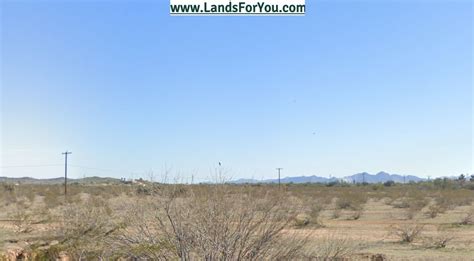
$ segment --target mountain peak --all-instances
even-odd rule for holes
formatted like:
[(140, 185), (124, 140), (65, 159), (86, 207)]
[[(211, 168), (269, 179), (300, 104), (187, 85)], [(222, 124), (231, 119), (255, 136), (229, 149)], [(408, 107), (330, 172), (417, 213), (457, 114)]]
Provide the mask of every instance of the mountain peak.
[[(413, 181), (416, 182), (425, 180), (416, 176), (408, 175), (402, 176), (404, 175), (392, 174), (387, 172), (381, 171), (376, 174), (372, 174), (365, 172), (359, 173), (341, 178), (332, 177), (330, 178), (313, 175), (309, 176), (302, 176), (286, 177), (279, 180), (283, 183), (326, 183), (333, 182), (339, 180), (343, 180), (350, 183), (353, 182), (359, 183), (363, 182), (372, 183), (381, 183), (389, 181), (392, 181), (400, 183)], [(240, 179), (232, 182), (233, 183), (278, 183), (278, 179), (270, 179), (259, 181), (248, 179)]]

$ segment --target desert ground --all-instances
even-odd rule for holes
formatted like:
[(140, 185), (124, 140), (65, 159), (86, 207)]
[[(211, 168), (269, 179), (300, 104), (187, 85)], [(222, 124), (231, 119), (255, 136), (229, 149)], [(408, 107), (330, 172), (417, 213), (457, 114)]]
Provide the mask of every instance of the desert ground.
[(176, 185), (145, 182), (93, 182), (86, 184), (73, 183), (69, 185), (66, 198), (61, 184), (0, 184), (0, 260), (262, 260), (474, 260), (474, 182), (443, 179), (428, 182), (404, 184), (346, 184), (342, 183), (324, 184), (252, 184), (243, 185), (223, 184)]

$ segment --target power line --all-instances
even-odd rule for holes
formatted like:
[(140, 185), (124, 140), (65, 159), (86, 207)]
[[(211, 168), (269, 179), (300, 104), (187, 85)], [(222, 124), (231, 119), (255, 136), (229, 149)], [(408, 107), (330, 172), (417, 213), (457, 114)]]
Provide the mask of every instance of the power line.
[[(136, 173), (142, 173), (139, 171), (119, 170), (118, 170), (103, 168), (92, 167), (88, 166), (68, 164), (67, 166), (68, 168), (72, 167), (80, 169), (88, 170), (92, 170), (106, 172), (110, 172), (123, 174)], [(1, 169), (7, 169), (26, 168), (30, 168), (51, 167), (57, 167), (64, 166), (64, 164), (38, 164), (36, 165), (12, 165), (0, 166)]]
[(92, 167), (77, 165), (73, 165), (71, 164), (68, 166), (79, 168), (93, 170), (101, 171), (112, 172), (127, 172), (125, 171), (120, 171), (109, 169), (107, 169)]
[(62, 166), (62, 164), (42, 164), (40, 165), (16, 165), (4, 166), (0, 166), (0, 168), (22, 168), (39, 167), (47, 167), (58, 166)]
[(99, 171), (104, 172), (108, 172), (114, 174), (120, 174), (125, 175), (133, 173), (137, 174), (141, 174), (145, 175), (146, 174), (142, 171), (138, 171), (120, 170), (108, 169), (102, 168), (90, 167), (86, 166), (76, 165), (69, 164), (68, 166), (77, 168), (85, 170)]

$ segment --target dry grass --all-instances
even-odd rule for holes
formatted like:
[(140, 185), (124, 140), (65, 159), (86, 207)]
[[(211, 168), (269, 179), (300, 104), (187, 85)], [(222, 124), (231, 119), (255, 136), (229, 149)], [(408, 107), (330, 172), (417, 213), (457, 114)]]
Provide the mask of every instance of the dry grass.
[[(67, 201), (62, 195), (62, 187), (58, 185), (22, 185), (0, 184), (0, 234), (0, 252), (13, 247), (21, 247), (23, 252), (44, 260), (54, 259), (66, 255), (73, 260), (90, 260), (123, 258), (132, 260), (179, 259), (185, 260), (204, 259), (240, 260), (261, 259), (296, 259), (335, 260), (367, 255), (366, 250), (373, 255), (382, 253), (392, 259), (407, 258), (403, 251), (395, 249), (395, 245), (407, 250), (409, 246), (422, 246), (415, 255), (441, 255), (437, 249), (442, 249), (445, 259), (467, 260), (468, 253), (474, 254), (473, 244), (469, 241), (474, 235), (473, 219), (474, 211), (466, 205), (474, 203), (474, 196), (471, 190), (456, 187), (440, 189), (429, 184), (384, 185), (362, 186), (285, 185), (280, 189), (271, 185), (164, 185), (148, 183), (144, 186), (119, 184), (105, 185), (71, 185)], [(385, 241), (387, 231), (394, 240)], [(389, 245), (395, 241), (409, 243)], [(443, 226), (443, 230), (432, 230)]]
[(437, 230), (434, 235), (430, 236), (425, 236), (423, 240), (424, 242), (424, 246), (428, 248), (432, 248), (437, 249), (446, 248), (450, 242), (451, 242), (456, 238), (453, 234), (448, 231), (444, 230), (437, 226)]
[(342, 235), (331, 234), (327, 234), (317, 241), (317, 243), (311, 254), (307, 258), (311, 260), (346, 260), (351, 257), (355, 254), (366, 248), (366, 242), (359, 240), (354, 240), (349, 237)]

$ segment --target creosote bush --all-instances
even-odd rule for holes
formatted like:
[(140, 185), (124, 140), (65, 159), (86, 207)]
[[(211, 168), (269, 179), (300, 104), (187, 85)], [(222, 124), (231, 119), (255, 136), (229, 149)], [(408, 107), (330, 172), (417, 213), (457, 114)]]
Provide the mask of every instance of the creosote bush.
[[(438, 223), (443, 220), (429, 220), (417, 214), (422, 210), (429, 217), (435, 217), (441, 213), (473, 202), (474, 194), (465, 187), (448, 186), (442, 190), (431, 183), (361, 186), (346, 184), (335, 184), (329, 187), (321, 184), (286, 184), (279, 189), (271, 184), (248, 185), (167, 185), (143, 181), (139, 184), (72, 184), (68, 189), (68, 197), (65, 201), (62, 185), (0, 184), (0, 215), (7, 220), (18, 214), (18, 227), (11, 221), (8, 232), (23, 238), (32, 238), (40, 234), (48, 236), (39, 242), (30, 244), (27, 250), (32, 250), (40, 260), (54, 260), (62, 255), (74, 260), (199, 260), (204, 259), (279, 260), (342, 260), (350, 257), (361, 246), (351, 247), (358, 240), (333, 238), (320, 246), (315, 237), (311, 237), (312, 244), (308, 244), (308, 237), (321, 226), (321, 216), (354, 220), (360, 218), (365, 206), (367, 212), (364, 216), (368, 221), (372, 220), (372, 203), (379, 203), (381, 199), (395, 207), (390, 212), (396, 214), (396, 223), (403, 223), (398, 214), (406, 214), (408, 218), (419, 218), (428, 223)], [(396, 236), (403, 242), (419, 242), (423, 239), (427, 248), (443, 248), (450, 245), (451, 239), (444, 233), (435, 234), (418, 232), (414, 229), (404, 229), (401, 225)], [(448, 212), (446, 216), (461, 213), (454, 222), (464, 225), (473, 224), (474, 212), (466, 212), (467, 206)], [(347, 221), (339, 220), (334, 222), (328, 221), (329, 229)], [(364, 205), (369, 197), (371, 204)], [(319, 214), (327, 208), (323, 215)]]
[(331, 216), (332, 219), (338, 219), (341, 215), (341, 209), (336, 208), (336, 209), (333, 210)]
[(428, 207), (428, 209), (425, 214), (429, 217), (431, 218), (435, 218), (436, 217), (440, 214), (445, 212), (447, 210), (442, 206), (437, 204), (433, 204)]
[(321, 212), (324, 210), (324, 209), (321, 204), (313, 204), (310, 209), (309, 215), (310, 217), (310, 223), (321, 227), (324, 226), (324, 225), (320, 217)]
[(9, 216), (12, 220), (15, 230), (16, 233), (28, 233), (32, 231), (33, 229), (33, 224), (34, 222), (32, 213), (24, 208), (17, 208), (14, 212), (9, 215)]
[(352, 203), (349, 199), (345, 198), (338, 198), (336, 201), (336, 205), (338, 209), (348, 209), (352, 207)]
[(307, 214), (301, 213), (303, 214), (300, 214), (296, 215), (294, 222), (295, 227), (298, 228), (303, 228), (307, 226), (311, 223), (311, 217)]
[(471, 208), (468, 212), (464, 214), (459, 223), (461, 225), (474, 225), (474, 208)]
[(436, 248), (434, 249), (446, 248), (449, 242), (451, 242), (454, 238), (454, 236), (450, 233), (446, 231), (441, 230), (440, 227), (438, 227), (435, 235), (431, 236), (428, 236), (424, 237), (423, 242), (424, 240), (424, 246), (427, 248)]
[(405, 243), (411, 243), (418, 238), (421, 234), (424, 228), (424, 225), (420, 224), (403, 224), (401, 225), (393, 226), (391, 232), (400, 239), (400, 242)]
[(131, 217), (117, 240), (123, 255), (133, 259), (230, 260), (260, 260), (291, 259), (300, 257), (307, 240), (307, 236), (292, 236), (286, 233), (283, 241), (283, 230), (290, 227), (290, 222), (295, 218), (298, 208), (284, 204), (282, 194), (277, 191), (269, 191), (264, 195), (257, 197), (245, 188), (237, 193), (229, 191), (225, 185), (219, 185), (203, 190), (191, 190), (183, 192), (176, 187), (171, 187), (161, 191), (158, 197), (152, 196), (145, 202), (136, 205), (138, 209), (132, 211), (138, 214)]
[(359, 240), (354, 240), (345, 236), (333, 234), (328, 234), (321, 239), (317, 241), (315, 248), (313, 249), (313, 253), (309, 256), (307, 256), (308, 260), (347, 260), (354, 254), (366, 248), (366, 242)]
[(361, 207), (360, 208), (353, 210), (348, 219), (352, 220), (356, 220), (360, 219), (364, 211), (364, 209), (365, 208)]
[(112, 221), (111, 211), (106, 201), (98, 197), (92, 197), (83, 204), (77, 203), (73, 203), (63, 206), (59, 217), (54, 217), (60, 221), (56, 229), (56, 238), (59, 242), (59, 244), (45, 251), (38, 251), (38, 255), (48, 256), (50, 258), (57, 258), (60, 252), (65, 250), (73, 260), (103, 259), (112, 256), (112, 249), (108, 246), (108, 241), (111, 235), (118, 230), (120, 224)]

